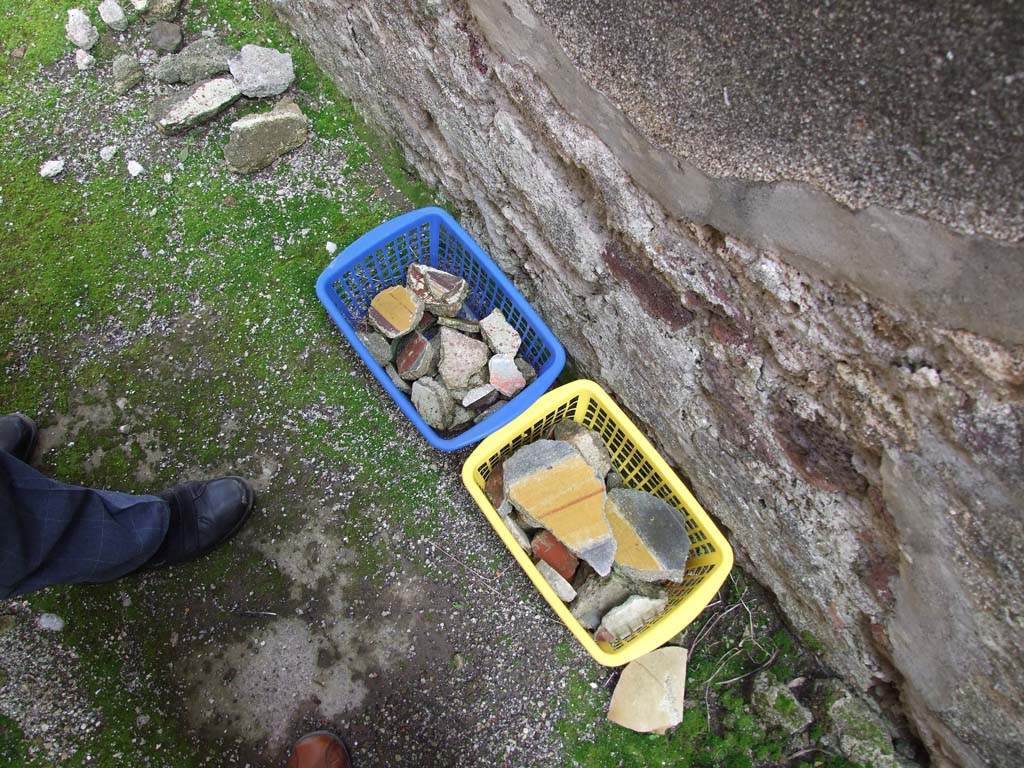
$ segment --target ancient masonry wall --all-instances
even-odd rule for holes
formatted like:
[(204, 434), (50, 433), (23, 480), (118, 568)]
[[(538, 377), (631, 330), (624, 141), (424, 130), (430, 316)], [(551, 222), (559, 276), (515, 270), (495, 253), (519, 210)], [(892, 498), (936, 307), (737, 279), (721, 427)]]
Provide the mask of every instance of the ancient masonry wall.
[(609, 100), (589, 86), (541, 21), (522, 0), (481, 0), (467, 5), (449, 0), (276, 0), (275, 7), (369, 119), (399, 141), (412, 165), (459, 206), (463, 221), (537, 307), (585, 374), (600, 380), (631, 411), (690, 483), (707, 509), (727, 526), (742, 564), (773, 591), (794, 625), (816, 637), (829, 664), (849, 681), (907, 714), (939, 765), (1015, 765), (1024, 763), (1024, 634), (1022, 630), (1024, 366), (1024, 256), (1019, 245), (959, 234), (938, 224), (874, 206), (854, 213), (804, 184), (715, 179), (650, 144)]

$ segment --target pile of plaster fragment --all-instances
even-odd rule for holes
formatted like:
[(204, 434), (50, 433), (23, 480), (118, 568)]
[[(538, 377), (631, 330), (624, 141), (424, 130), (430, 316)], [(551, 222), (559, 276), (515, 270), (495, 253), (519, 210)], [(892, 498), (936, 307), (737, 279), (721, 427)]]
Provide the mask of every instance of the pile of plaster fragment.
[[(124, 36), (131, 23), (141, 18), (148, 26), (148, 49), (138, 56), (123, 51), (114, 58), (109, 75), (111, 89), (118, 95), (126, 95), (150, 76), (163, 92), (149, 105), (149, 119), (162, 135), (180, 134), (208, 122), (242, 99), (259, 99), (281, 95), (294, 83), (295, 75), (291, 54), (262, 46), (245, 45), (239, 51), (207, 35), (183, 46), (185, 41), (180, 24), (173, 22), (182, 10), (182, 0), (131, 0), (131, 10), (127, 13), (117, 0), (103, 0), (96, 10), (119, 48), (128, 41)], [(244, 116), (230, 125), (231, 137), (224, 149), (226, 167), (237, 173), (251, 173), (266, 167), (280, 157), (304, 144), (308, 137), (308, 120), (297, 105), (288, 98), (280, 100), (272, 111)], [(90, 53), (101, 37), (85, 9), (69, 9), (66, 36), (77, 48), (75, 60), (79, 71), (93, 70), (97, 59)], [(42, 175), (53, 178), (63, 170), (63, 160), (54, 160), (41, 170)], [(133, 176), (144, 170), (140, 168), (130, 171)]]
[(399, 391), (409, 396), (414, 407), (427, 424), (443, 436), (455, 434), (489, 417), (536, 378), (536, 370), (519, 355), (522, 337), (497, 307), (479, 320), (467, 301), (470, 287), (464, 278), (427, 265), (414, 263), (407, 270), (405, 285), (392, 286), (374, 295), (359, 336), (370, 354), (384, 369)]
[(627, 488), (621, 474), (613, 468), (611, 456), (601, 435), (570, 419), (556, 424), (547, 439), (541, 439), (520, 448), (492, 471), (486, 481), (485, 493), (520, 546), (531, 555), (537, 567), (559, 598), (570, 605), (571, 614), (600, 641), (613, 642), (625, 639), (660, 616), (668, 606), (670, 587), (684, 580), (690, 545), (682, 513), (652, 493)]

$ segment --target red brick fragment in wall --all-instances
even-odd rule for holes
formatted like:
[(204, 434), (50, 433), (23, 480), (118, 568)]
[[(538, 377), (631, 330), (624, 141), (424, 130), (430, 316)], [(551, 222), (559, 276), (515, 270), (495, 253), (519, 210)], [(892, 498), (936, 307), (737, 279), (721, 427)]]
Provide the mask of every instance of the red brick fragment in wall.
[(673, 330), (679, 330), (694, 320), (694, 314), (683, 306), (677, 293), (661, 279), (648, 259), (644, 259), (645, 264), (639, 264), (628, 257), (621, 255), (609, 244), (602, 253), (602, 258), (615, 278), (626, 283), (636, 296), (642, 308), (650, 315), (663, 321)]
[(867, 481), (855, 468), (852, 462), (853, 451), (851, 446), (825, 423), (817, 419), (810, 421), (799, 416), (783, 401), (774, 422), (775, 432), (784, 454), (800, 475), (810, 484), (825, 491), (842, 491), (851, 495), (862, 496), (867, 489)]

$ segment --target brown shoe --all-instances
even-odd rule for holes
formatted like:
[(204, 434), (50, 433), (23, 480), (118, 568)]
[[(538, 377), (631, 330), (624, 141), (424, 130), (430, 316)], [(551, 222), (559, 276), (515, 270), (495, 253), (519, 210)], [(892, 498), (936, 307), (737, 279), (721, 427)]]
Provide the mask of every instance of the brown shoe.
[(287, 768), (351, 768), (351, 759), (345, 743), (336, 735), (326, 731), (317, 731), (302, 737), (294, 746), (291, 755), (287, 764)]

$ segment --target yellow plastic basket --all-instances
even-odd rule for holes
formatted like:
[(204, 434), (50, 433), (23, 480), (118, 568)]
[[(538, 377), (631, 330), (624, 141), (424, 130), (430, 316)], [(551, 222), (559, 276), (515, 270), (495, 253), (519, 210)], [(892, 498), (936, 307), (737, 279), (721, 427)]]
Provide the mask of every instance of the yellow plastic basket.
[[(684, 484), (608, 394), (594, 381), (580, 380), (553, 390), (542, 397), (515, 420), (483, 440), (463, 464), (463, 482), (504, 543), (554, 611), (597, 662), (607, 666), (623, 665), (656, 649), (689, 625), (709, 603), (732, 569), (733, 557), (731, 547)], [(650, 492), (677, 508), (684, 515), (691, 546), (685, 581), (669, 588), (669, 602), (663, 613), (618, 642), (599, 642), (576, 620), (513, 537), (484, 493), (487, 478), (497, 465), (522, 446), (549, 436), (555, 424), (569, 418), (600, 434), (610, 452), (614, 468), (621, 473), (628, 487)]]

